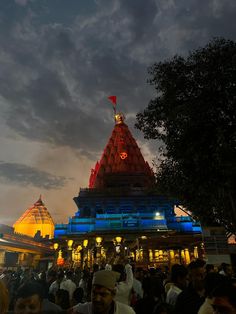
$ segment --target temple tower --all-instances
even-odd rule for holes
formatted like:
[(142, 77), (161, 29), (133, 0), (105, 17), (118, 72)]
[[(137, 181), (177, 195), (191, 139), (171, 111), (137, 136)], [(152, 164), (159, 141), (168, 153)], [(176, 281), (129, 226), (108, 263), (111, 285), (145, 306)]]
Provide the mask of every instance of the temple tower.
[(111, 136), (105, 148), (102, 156), (100, 162), (97, 162), (93, 170), (92, 168), (89, 183), (89, 188), (94, 189), (100, 189), (118, 187), (136, 187), (143, 188), (151, 187), (154, 182), (154, 175), (148, 164), (144, 159), (139, 148), (128, 127), (124, 122), (124, 116), (121, 112), (115, 115), (115, 126)]
[(49, 212), (43, 202), (40, 194), (40, 196), (37, 202), (35, 202), (33, 206), (27, 209), (19, 219), (15, 222), (13, 226), (14, 228), (14, 232), (34, 237), (36, 233), (40, 232), (40, 236), (44, 237), (48, 236), (49, 238), (53, 238), (54, 234), (54, 230), (55, 228), (53, 220)]
[(156, 266), (164, 263), (168, 264), (183, 262), (187, 263), (197, 255), (197, 246), (201, 240), (200, 234), (201, 230), (200, 225), (192, 221), (190, 217), (176, 217), (174, 208), (179, 202), (159, 193), (155, 186), (155, 177), (153, 171), (144, 159), (140, 150), (128, 127), (125, 123), (123, 113), (115, 113), (115, 124), (110, 137), (100, 159), (91, 171), (88, 188), (81, 188), (78, 195), (74, 199), (78, 209), (74, 216), (70, 218), (68, 224), (58, 224), (55, 228), (55, 239), (61, 255), (67, 256), (69, 261), (81, 266), (104, 262), (113, 256), (117, 257), (121, 254), (132, 257), (137, 263)]

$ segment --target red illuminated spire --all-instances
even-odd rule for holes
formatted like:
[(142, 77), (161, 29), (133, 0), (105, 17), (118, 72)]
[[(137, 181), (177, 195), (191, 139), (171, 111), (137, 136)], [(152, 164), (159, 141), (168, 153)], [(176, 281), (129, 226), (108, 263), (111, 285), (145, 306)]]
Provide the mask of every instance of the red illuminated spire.
[(115, 115), (115, 125), (111, 136), (105, 148), (102, 156), (100, 162), (97, 162), (94, 169), (92, 169), (89, 182), (89, 187), (92, 188), (121, 187), (127, 186), (134, 187), (147, 187), (152, 185), (154, 181), (154, 175), (148, 164), (144, 159), (137, 144), (128, 127), (124, 122), (124, 115), (120, 113)]

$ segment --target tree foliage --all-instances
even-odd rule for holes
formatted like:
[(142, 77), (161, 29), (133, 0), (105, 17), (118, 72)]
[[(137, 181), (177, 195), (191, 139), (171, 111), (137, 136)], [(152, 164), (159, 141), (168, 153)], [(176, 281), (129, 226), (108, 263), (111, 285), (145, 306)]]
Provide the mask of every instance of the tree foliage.
[(170, 60), (154, 64), (149, 70), (150, 77), (149, 83), (155, 87), (156, 93), (155, 99), (151, 100), (147, 108), (143, 112), (138, 113), (136, 127), (143, 131), (146, 139), (161, 139), (165, 145), (164, 157), (157, 171), (157, 184), (162, 190), (179, 199), (186, 208), (196, 215), (204, 223), (221, 222), (229, 232), (236, 233), (236, 43), (230, 40), (215, 38), (207, 46), (191, 52), (187, 57), (176, 56)]

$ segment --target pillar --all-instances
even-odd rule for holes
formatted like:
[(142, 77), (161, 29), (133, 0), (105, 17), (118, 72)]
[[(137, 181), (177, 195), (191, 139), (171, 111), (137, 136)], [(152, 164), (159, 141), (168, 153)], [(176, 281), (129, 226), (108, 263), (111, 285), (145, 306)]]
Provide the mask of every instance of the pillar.
[(0, 251), (0, 267), (4, 267), (5, 265), (5, 252), (4, 251)]

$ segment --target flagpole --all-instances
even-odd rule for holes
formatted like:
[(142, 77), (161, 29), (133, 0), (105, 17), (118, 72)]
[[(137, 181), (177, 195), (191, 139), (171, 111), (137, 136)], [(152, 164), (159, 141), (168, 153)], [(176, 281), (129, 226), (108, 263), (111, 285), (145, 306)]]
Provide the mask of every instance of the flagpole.
[(116, 101), (117, 97), (115, 96), (109, 96), (108, 99), (112, 102), (113, 106), (114, 114), (114, 118), (115, 120), (116, 112), (116, 105), (117, 105)]

